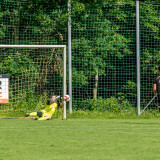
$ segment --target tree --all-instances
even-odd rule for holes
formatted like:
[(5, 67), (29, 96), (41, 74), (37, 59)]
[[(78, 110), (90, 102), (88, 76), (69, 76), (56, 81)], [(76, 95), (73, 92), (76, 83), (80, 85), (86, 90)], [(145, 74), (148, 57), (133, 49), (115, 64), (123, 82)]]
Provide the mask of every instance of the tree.
[[(107, 97), (112, 95), (117, 96), (118, 93), (129, 93), (130, 95), (134, 92), (135, 94), (136, 73), (136, 57), (135, 48), (136, 40), (135, 1), (131, 0), (127, 1), (123, 0), (95, 0), (91, 1), (87, 0), (72, 0), (72, 52), (73, 90), (79, 88), (83, 94), (79, 97), (96, 98), (99, 96)], [(0, 7), (0, 19), (1, 23), (0, 34), (1, 35), (0, 40), (2, 44), (67, 44), (67, 22), (68, 18), (67, 3), (65, 0), (60, 1), (52, 0), (32, 0), (23, 2), (19, 0), (10, 2), (6, 0), (2, 0)], [(147, 0), (140, 1), (140, 17), (141, 39), (141, 55), (142, 77), (155, 74), (157, 65), (159, 64), (159, 47), (159, 28), (160, 23), (159, 18), (159, 5), (156, 5), (156, 0), (152, 3)], [(146, 83), (144, 89), (149, 88), (150, 83)], [(102, 81), (107, 82), (107, 86), (103, 86)], [(48, 66), (40, 66), (44, 69)], [(116, 84), (117, 80), (121, 82), (121, 83)], [(147, 77), (149, 82), (152, 79)], [(32, 62), (32, 57), (28, 57)], [(46, 57), (47, 61), (51, 57)], [(114, 88), (111, 84), (115, 84)], [(131, 97), (135, 99), (135, 95)], [(101, 93), (97, 91), (100, 89)], [(126, 97), (130, 98), (131, 96)]]
[[(72, 43), (73, 51), (73, 57), (76, 57), (75, 60), (73, 58), (73, 67), (75, 62), (77, 67), (83, 64), (83, 67), (77, 68), (77, 72), (80, 72), (81, 77), (86, 77), (81, 80), (82, 84), (86, 85), (90, 84), (90, 88), (93, 88), (93, 96), (89, 95), (92, 97), (97, 98), (97, 89), (99, 76), (106, 75), (107, 68), (110, 70), (117, 70), (117, 66), (114, 65), (111, 61), (107, 60), (110, 59), (111, 55), (116, 59), (123, 60), (128, 55), (132, 55), (133, 53), (129, 46), (131, 42), (134, 43), (132, 40), (122, 34), (123, 26), (117, 25), (115, 24), (119, 21), (126, 21), (130, 15), (121, 11), (126, 7), (124, 6), (122, 7), (118, 5), (109, 4), (102, 6), (99, 5), (85, 6), (82, 3), (77, 5), (75, 3), (73, 10), (72, 21), (73, 21), (72, 32), (77, 32), (78, 29), (81, 34), (77, 39), (73, 39)], [(77, 79), (73, 71), (73, 82), (76, 83)], [(114, 15), (119, 17), (114, 18), (109, 17)], [(73, 19), (76, 14), (76, 20)], [(94, 86), (91, 86), (93, 83), (94, 81)], [(76, 64), (80, 62), (82, 64)], [(78, 56), (75, 55), (77, 52)], [(120, 14), (115, 13), (117, 12), (120, 13)], [(117, 75), (113, 75), (116, 77)]]

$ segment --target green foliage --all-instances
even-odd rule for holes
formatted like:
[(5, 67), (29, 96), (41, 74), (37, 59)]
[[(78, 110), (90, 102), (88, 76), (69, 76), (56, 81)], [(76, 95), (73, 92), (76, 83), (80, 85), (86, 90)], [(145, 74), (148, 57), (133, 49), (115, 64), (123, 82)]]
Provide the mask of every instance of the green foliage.
[(136, 96), (137, 98), (137, 93), (136, 92), (137, 88), (137, 84), (135, 82), (129, 81), (128, 80), (127, 84), (122, 86), (122, 92), (120, 92), (117, 94), (121, 97), (126, 97), (128, 99), (135, 99)]
[[(129, 102), (128, 100), (127, 100), (123, 97), (116, 98), (114, 97), (104, 99), (101, 97), (97, 98), (99, 99), (93, 99), (89, 100), (89, 99), (81, 101), (81, 103), (77, 104), (77, 108), (74, 105), (74, 109), (79, 109), (93, 111), (104, 112), (106, 111), (118, 114), (121, 114), (125, 112), (130, 112), (134, 111), (133, 107)], [(76, 104), (76, 102), (73, 103)]]
[(48, 97), (47, 93), (44, 92), (44, 94), (39, 95), (35, 93), (35, 90), (31, 90), (27, 91), (24, 91), (23, 95), (18, 95), (21, 96), (21, 101), (18, 103), (19, 102), (15, 102), (17, 103), (16, 105), (14, 104), (15, 107), (14, 108), (14, 111), (16, 111), (20, 110), (24, 112), (27, 112), (38, 111), (45, 108), (49, 95)]
[(152, 50), (153, 52), (153, 54), (150, 53), (149, 49), (145, 49), (144, 48), (143, 53), (142, 57), (143, 55), (142, 67), (142, 71), (145, 72), (151, 71), (153, 74), (157, 74), (158, 70), (158, 68), (160, 61), (160, 51), (156, 50), (157, 49)]
[[(64, 37), (61, 32), (62, 28), (67, 25), (68, 14), (67, 11), (67, 3), (62, 2), (50, 1), (36, 1), (34, 0), (22, 2), (13, 0), (12, 2), (7, 1), (1, 2), (0, 11), (0, 18), (2, 22), (1, 29), (0, 28), (1, 41), (6, 44), (6, 41), (11, 44), (45, 44), (53, 42), (52, 43), (56, 44), (60, 41), (63, 41)], [(62, 26), (59, 28), (60, 24)], [(28, 35), (32, 35), (33, 36), (28, 36)]]
[[(117, 64), (114, 64), (109, 60), (111, 56), (118, 60), (123, 60), (129, 55), (131, 56), (133, 53), (129, 46), (132, 40), (116, 31), (123, 29), (122, 26), (116, 25), (115, 18), (120, 21), (119, 17), (122, 17), (121, 14), (115, 14), (120, 10), (117, 10), (117, 6), (116, 4), (115, 9), (113, 4), (109, 5), (104, 5), (104, 7), (91, 5), (90, 8), (86, 5), (86, 10), (82, 9), (77, 13), (78, 10), (73, 10), (72, 15), (73, 13), (72, 28), (73, 32), (77, 32), (78, 29), (81, 36), (72, 39), (72, 47), (73, 53), (72, 62), (73, 66), (83, 66), (80, 68), (78, 67), (73, 69), (73, 87), (77, 85), (83, 87), (90, 84), (90, 81), (94, 81), (94, 77), (98, 72), (98, 77), (107, 75), (106, 70), (107, 68), (111, 69), (115, 69)], [(119, 16), (112, 19), (108, 19), (111, 14)], [(126, 22), (129, 15), (124, 15), (126, 20), (122, 20)], [(77, 6), (73, 4), (73, 8)], [(76, 19), (73, 18), (76, 14)], [(88, 87), (93, 88), (93, 85)], [(112, 6), (113, 9), (111, 10)], [(94, 29), (97, 28), (97, 30)]]
[(18, 52), (14, 53), (13, 52), (12, 50), (9, 54), (5, 53), (1, 53), (0, 57), (1, 56), (2, 57), (0, 61), (1, 74), (2, 73), (7, 73), (11, 79), (11, 77), (13, 77), (18, 78), (19, 76), (19, 78), (23, 76), (24, 77), (25, 77), (29, 76), (28, 72), (32, 72), (36, 74), (38, 74), (39, 65), (38, 67), (38, 65), (34, 65), (33, 61), (29, 56), (29, 54), (24, 54), (17, 51)]
[[(135, 1), (131, 0), (126, 1), (126, 0), (71, 0), (72, 10), (71, 9), (72, 29), (72, 64), (73, 90), (80, 90), (82, 94), (74, 93), (82, 100), (87, 94), (88, 100), (80, 102), (78, 98), (75, 100), (75, 108), (104, 111), (106, 110), (110, 111), (112, 110), (116, 113), (125, 111), (124, 105), (130, 108), (130, 105), (128, 101), (135, 101), (136, 97), (136, 55), (135, 51), (136, 37), (136, 24)], [(67, 44), (67, 26), (68, 18), (67, 1), (45, 0), (16, 1), (2, 0), (0, 3), (0, 38), (1, 44)], [(141, 93), (146, 94), (146, 90), (150, 87), (152, 80), (152, 76), (157, 73), (157, 69), (160, 60), (159, 41), (160, 40), (159, 33), (160, 25), (159, 10), (159, 5), (152, 3), (143, 3), (146, 2), (151, 2), (148, 0), (140, 1), (140, 8), (141, 58), (141, 77), (145, 79), (148, 83), (142, 83), (143, 88)], [(30, 78), (28, 71), (32, 72), (36, 75), (39, 75), (39, 69), (41, 66), (34, 66), (34, 59), (28, 54), (24, 54), (17, 52), (12, 56), (13, 52), (4, 52), (0, 54), (0, 67), (1, 73), (8, 73), (13, 79), (13, 85), (16, 81), (16, 78), (21, 79), (22, 75), (26, 80)], [(35, 107), (37, 103), (30, 96), (35, 94), (35, 89), (37, 84), (30, 84), (30, 90), (28, 93), (16, 94), (26, 99), (26, 106), (32, 105), (31, 108)], [(95, 76), (99, 76), (97, 82), (99, 89), (103, 90), (100, 96), (97, 100), (92, 100), (95, 83)], [(14, 90), (9, 92), (12, 99), (16, 95), (14, 85), (13, 86)], [(115, 97), (122, 96), (126, 98), (125, 102)], [(100, 79), (103, 79), (107, 85), (100, 83)], [(47, 83), (52, 83), (52, 79), (47, 79)], [(20, 92), (24, 89), (25, 83), (19, 91)], [(86, 88), (90, 88), (91, 92), (88, 93)], [(47, 54), (45, 59), (51, 59)], [(149, 73), (150, 77), (145, 78)], [(38, 81), (35, 77), (33, 81)], [(105, 98), (111, 96), (111, 98)], [(153, 2), (159, 1), (155, 0)]]

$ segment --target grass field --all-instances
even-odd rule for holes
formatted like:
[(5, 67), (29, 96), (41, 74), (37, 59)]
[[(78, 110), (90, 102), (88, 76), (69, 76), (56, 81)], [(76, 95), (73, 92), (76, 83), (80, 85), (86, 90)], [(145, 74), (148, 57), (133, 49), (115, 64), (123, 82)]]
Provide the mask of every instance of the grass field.
[(102, 120), (98, 119), (77, 119), (61, 120), (39, 121), (34, 121), (30, 119), (0, 119), (0, 160), (37, 160), (35, 159), (44, 160), (160, 160), (160, 121), (156, 119), (134, 119), (130, 120), (124, 119), (106, 119)]

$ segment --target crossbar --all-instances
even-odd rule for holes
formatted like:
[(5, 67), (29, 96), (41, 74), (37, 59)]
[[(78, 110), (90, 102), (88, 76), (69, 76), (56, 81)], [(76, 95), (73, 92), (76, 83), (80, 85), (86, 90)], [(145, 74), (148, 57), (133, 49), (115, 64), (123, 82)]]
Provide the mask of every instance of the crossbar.
[(0, 45), (0, 48), (66, 48), (66, 45)]

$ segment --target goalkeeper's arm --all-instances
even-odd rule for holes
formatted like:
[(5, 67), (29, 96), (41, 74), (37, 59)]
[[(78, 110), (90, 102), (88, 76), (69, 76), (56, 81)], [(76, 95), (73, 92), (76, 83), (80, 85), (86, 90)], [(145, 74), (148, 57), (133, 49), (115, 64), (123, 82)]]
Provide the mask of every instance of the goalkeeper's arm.
[(156, 82), (155, 84), (154, 82), (153, 87), (154, 96), (156, 96), (157, 91), (156, 90), (157, 86), (156, 88)]

